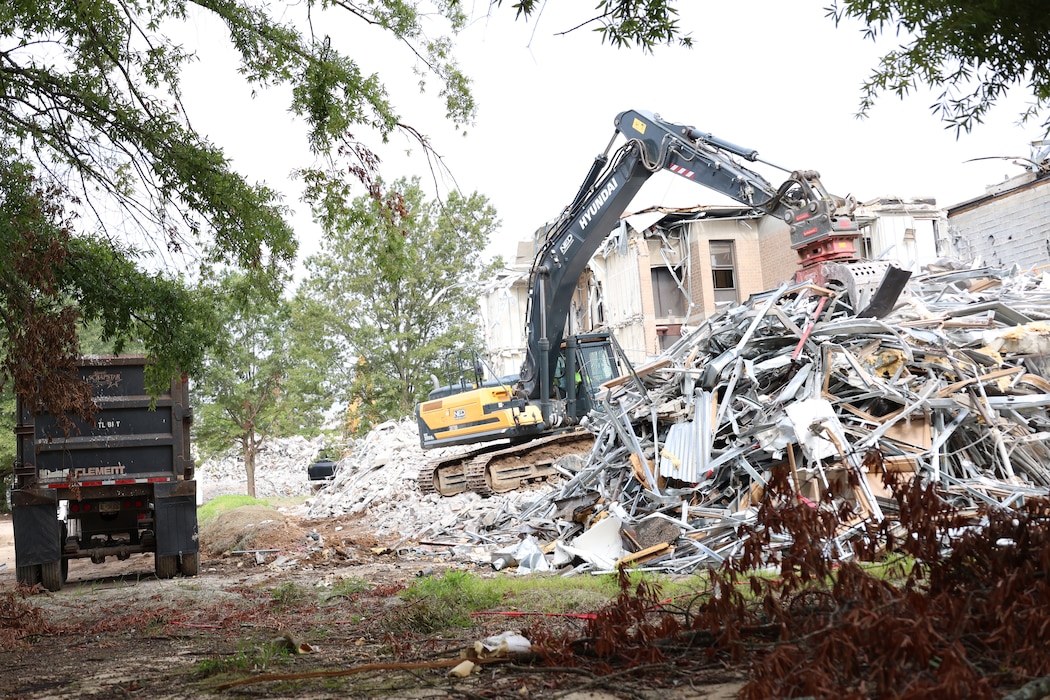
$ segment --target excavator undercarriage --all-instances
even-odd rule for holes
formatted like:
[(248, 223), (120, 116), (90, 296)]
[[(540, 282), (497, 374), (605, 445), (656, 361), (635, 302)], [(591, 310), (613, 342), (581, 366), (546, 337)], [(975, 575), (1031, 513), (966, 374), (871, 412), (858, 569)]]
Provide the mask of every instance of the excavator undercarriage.
[(418, 484), (422, 494), (438, 493), (442, 496), (451, 496), (468, 490), (484, 496), (511, 491), (531, 484), (545, 481), (558, 472), (555, 462), (568, 455), (585, 455), (593, 448), (594, 436), (582, 428), (577, 427), (514, 445), (490, 445), (456, 455), (443, 457), (429, 462), (419, 471)]

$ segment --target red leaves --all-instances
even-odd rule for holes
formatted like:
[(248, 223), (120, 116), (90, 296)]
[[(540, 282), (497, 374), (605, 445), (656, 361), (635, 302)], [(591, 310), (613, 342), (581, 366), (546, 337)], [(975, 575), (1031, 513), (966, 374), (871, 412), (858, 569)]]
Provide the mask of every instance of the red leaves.
[[(546, 663), (557, 666), (598, 665), (605, 672), (669, 660), (680, 670), (716, 659), (749, 669), (751, 680), (740, 693), (743, 698), (797, 697), (876, 698), (991, 698), (1034, 677), (1050, 675), (1050, 657), (1043, 642), (1050, 631), (1050, 500), (1028, 498), (1020, 508), (987, 508), (966, 517), (933, 486), (918, 481), (895, 488), (904, 532), (892, 540), (886, 531), (865, 531), (866, 547), (856, 547), (857, 557), (836, 567), (820, 546), (840, 532), (841, 516), (823, 502), (816, 508), (796, 501), (782, 472), (771, 479), (758, 519), (737, 561), (728, 561), (721, 571), (710, 571), (711, 589), (681, 606), (660, 605), (653, 584), (640, 584), (634, 591), (621, 571), (621, 594), (585, 628), (586, 637), (569, 642), (551, 635), (542, 639)], [(791, 536), (793, 544), (784, 551), (778, 578), (759, 575), (752, 566), (773, 536)], [(856, 559), (882, 550), (880, 566), (863, 567)]]

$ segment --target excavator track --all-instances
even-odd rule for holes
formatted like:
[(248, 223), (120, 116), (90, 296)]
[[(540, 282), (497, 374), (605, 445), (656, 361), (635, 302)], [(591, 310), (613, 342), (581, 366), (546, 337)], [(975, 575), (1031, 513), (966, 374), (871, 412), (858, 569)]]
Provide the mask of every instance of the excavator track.
[(436, 493), (445, 496), (471, 491), (483, 496), (506, 492), (534, 483), (545, 481), (557, 472), (553, 464), (564, 455), (587, 453), (593, 447), (594, 436), (580, 428), (543, 437), (516, 445), (491, 446), (430, 462), (420, 470), (418, 480), (419, 489), (424, 494)]

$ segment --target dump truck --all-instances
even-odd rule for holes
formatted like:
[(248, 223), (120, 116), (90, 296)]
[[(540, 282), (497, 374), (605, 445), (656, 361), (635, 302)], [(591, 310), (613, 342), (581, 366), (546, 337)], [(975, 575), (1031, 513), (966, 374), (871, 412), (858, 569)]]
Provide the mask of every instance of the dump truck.
[(196, 486), (190, 448), (191, 411), (187, 377), (173, 377), (167, 390), (155, 397), (146, 390), (147, 359), (142, 355), (92, 356), (78, 359), (79, 378), (91, 386), (95, 411), (90, 422), (74, 415), (55, 415), (21, 400), (17, 402), (15, 479), (10, 495), (14, 536), (17, 582), (27, 585), (41, 584), (52, 592), (62, 589), (71, 559), (87, 558), (99, 565), (113, 555), (122, 561), (137, 553), (153, 553), (157, 578), (197, 575), (199, 562)]

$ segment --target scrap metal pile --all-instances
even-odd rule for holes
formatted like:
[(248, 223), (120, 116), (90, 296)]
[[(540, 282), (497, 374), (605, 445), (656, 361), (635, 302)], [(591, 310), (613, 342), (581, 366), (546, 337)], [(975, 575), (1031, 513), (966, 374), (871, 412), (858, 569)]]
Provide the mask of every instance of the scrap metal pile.
[[(608, 387), (603, 396), (604, 412), (591, 414), (597, 444), (580, 469), (521, 512), (517, 520), (542, 541), (554, 542), (553, 566), (575, 565), (574, 571), (607, 571), (621, 563), (681, 574), (720, 563), (741, 547), (741, 526), (754, 524), (765, 486), (774, 468), (788, 469), (797, 498), (816, 507), (847, 507), (851, 514), (825, 547), (829, 557), (852, 557), (851, 540), (868, 525), (894, 519), (896, 504), (881, 472), (887, 470), (933, 482), (954, 506), (975, 514), (980, 503), (1014, 507), (1029, 497), (1046, 495), (1050, 486), (1050, 282), (1039, 274), (963, 268), (915, 276), (877, 312), (869, 311), (882, 293), (863, 286), (835, 291), (812, 284), (787, 284), (712, 317), (652, 363)], [(777, 555), (776, 538), (769, 552), (771, 564)]]

